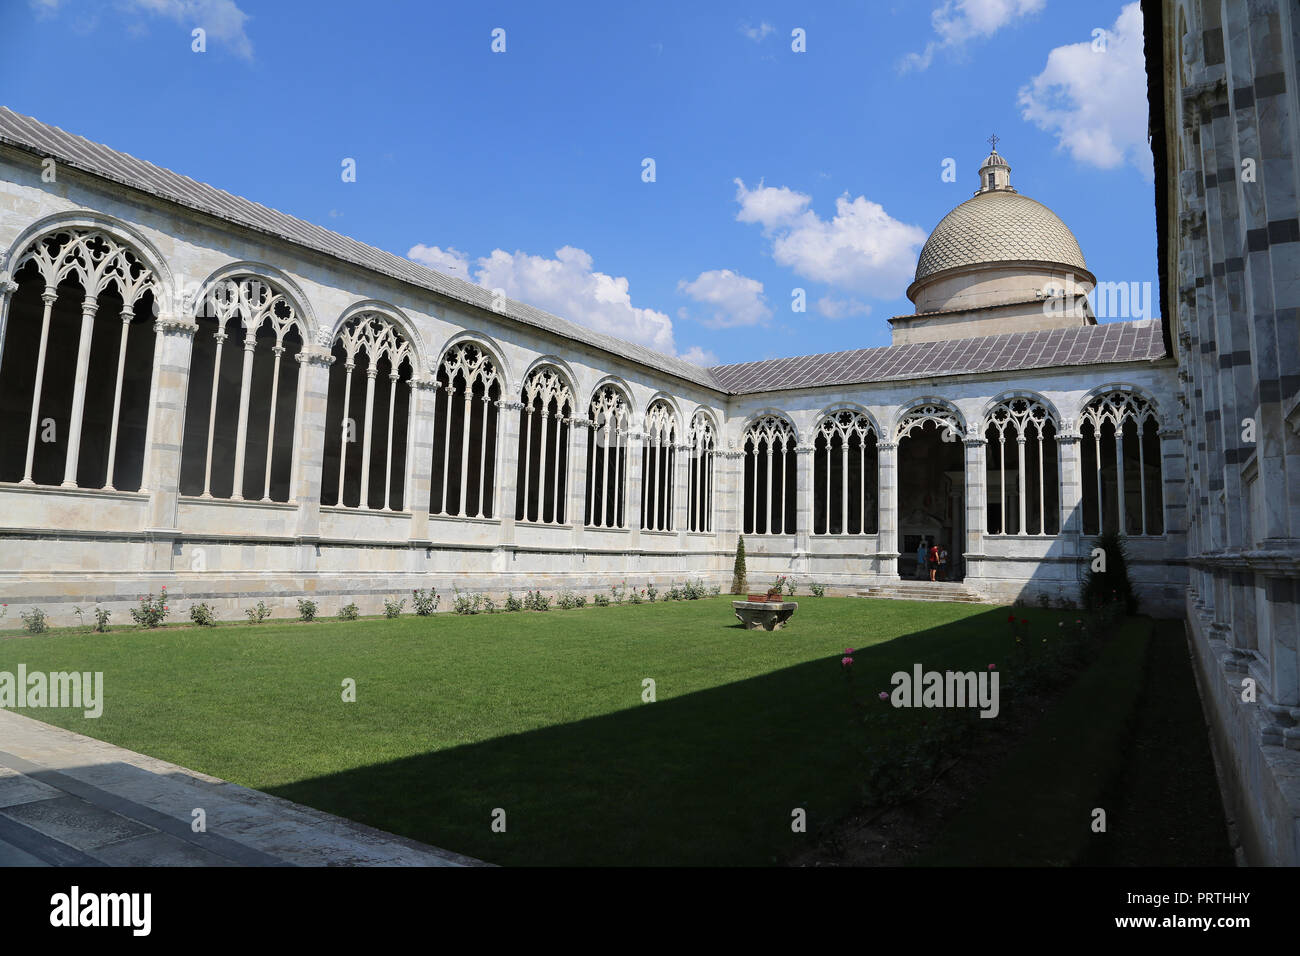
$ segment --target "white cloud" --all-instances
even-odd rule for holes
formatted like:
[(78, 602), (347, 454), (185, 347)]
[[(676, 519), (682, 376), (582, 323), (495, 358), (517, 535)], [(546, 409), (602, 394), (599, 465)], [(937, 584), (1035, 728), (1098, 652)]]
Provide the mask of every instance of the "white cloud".
[(189, 29), (200, 28), (205, 30), (209, 41), (217, 41), (239, 57), (250, 61), (254, 56), (251, 42), (245, 31), (245, 24), (249, 17), (231, 0), (127, 0), (127, 8), (142, 13), (163, 16), (185, 26)]
[(938, 39), (929, 41), (922, 53), (909, 53), (900, 64), (904, 71), (911, 69), (925, 70), (929, 67), (936, 52), (941, 49), (960, 49), (970, 40), (990, 36), (1014, 20), (1039, 11), (1045, 6), (1045, 0), (946, 0), (932, 12), (931, 22)]
[(436, 245), (432, 246), (417, 244), (408, 251), (407, 257), (421, 265), (449, 276), (453, 276), (469, 281), (469, 259), (467, 255), (451, 247), (444, 250)]
[(861, 196), (851, 199), (845, 194), (836, 200), (836, 215), (830, 220), (822, 220), (810, 207), (811, 197), (785, 188), (759, 186), (751, 191), (737, 178), (738, 221), (759, 224), (772, 244), (773, 259), (808, 279), (882, 298), (899, 297), (914, 275), (917, 253), (927, 237), (926, 231), (892, 218), (881, 205)]
[(1020, 90), (1018, 100), (1024, 118), (1057, 137), (1059, 147), (1068, 150), (1075, 160), (1109, 170), (1129, 162), (1141, 171), (1148, 181), (1153, 181), (1153, 160), (1147, 139), (1148, 109), (1143, 42), (1143, 20), (1139, 4), (1134, 2), (1124, 6), (1111, 29), (1106, 31), (1104, 51), (1098, 52), (1091, 40), (1058, 47), (1049, 52), (1045, 69)]
[(504, 290), (507, 296), (553, 313), (585, 327), (673, 355), (677, 355), (672, 322), (668, 315), (655, 310), (632, 305), (627, 277), (616, 277), (594, 270), (592, 257), (582, 249), (566, 246), (557, 251), (554, 259), (517, 252), (511, 254), (499, 249), (476, 261), (475, 282), (487, 288)]
[(855, 315), (868, 316), (871, 311), (871, 306), (854, 299), (839, 299), (829, 296), (824, 296), (815, 301), (814, 306), (821, 315), (832, 320), (840, 320)]
[(679, 281), (678, 290), (692, 299), (711, 307), (713, 313), (700, 321), (709, 328), (727, 328), (765, 324), (773, 313), (763, 294), (763, 283), (726, 269), (702, 272), (693, 282)]
[(776, 30), (770, 23), (763, 22), (757, 27), (753, 27), (746, 23), (742, 24), (739, 29), (742, 35), (755, 42), (760, 42), (767, 36)]
[(716, 355), (710, 350), (705, 349), (699, 346), (692, 346), (684, 352), (680, 354), (680, 358), (693, 364), (705, 367), (715, 366), (719, 363)]

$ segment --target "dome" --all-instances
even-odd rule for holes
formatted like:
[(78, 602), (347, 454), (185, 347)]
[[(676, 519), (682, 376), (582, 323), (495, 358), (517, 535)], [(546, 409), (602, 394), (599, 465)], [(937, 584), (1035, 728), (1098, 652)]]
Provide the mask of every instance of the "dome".
[(940, 221), (927, 240), (919, 256), (914, 284), (947, 270), (976, 265), (1023, 261), (1040, 261), (1073, 267), (1087, 274), (1087, 267), (1077, 239), (1063, 221), (1045, 205), (1011, 190), (983, 190), (954, 209)]
[(1009, 168), (1009, 165), (1001, 155), (994, 149), (984, 161), (981, 167), (981, 170), (991, 167), (1000, 166)]

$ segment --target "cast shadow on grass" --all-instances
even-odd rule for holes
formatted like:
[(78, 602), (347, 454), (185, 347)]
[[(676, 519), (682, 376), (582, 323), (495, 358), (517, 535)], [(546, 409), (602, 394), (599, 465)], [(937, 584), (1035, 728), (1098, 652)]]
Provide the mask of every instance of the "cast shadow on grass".
[[(271, 789), (270, 793), (460, 853), (503, 864), (608, 865), (772, 864), (785, 860), (858, 805), (866, 767), (864, 716), (891, 707), (877, 695), (890, 687), (889, 676), (920, 661), (927, 669), (982, 670), (1006, 642), (1005, 609), (994, 609), (857, 650), (851, 676), (844, 674), (841, 648), (821, 659), (675, 698), (661, 685), (657, 702), (640, 703), (641, 686), (630, 687), (628, 710), (308, 779)], [(756, 640), (798, 638), (798, 624), (778, 633), (733, 629)], [(791, 831), (795, 808), (807, 810), (808, 834)], [(895, 710), (901, 728), (923, 712)], [(496, 810), (504, 811), (505, 833), (492, 830)]]

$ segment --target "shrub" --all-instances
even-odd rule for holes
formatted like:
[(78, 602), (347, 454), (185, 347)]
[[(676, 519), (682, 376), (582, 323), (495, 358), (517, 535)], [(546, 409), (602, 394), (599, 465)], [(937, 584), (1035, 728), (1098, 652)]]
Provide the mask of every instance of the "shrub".
[(499, 609), (497, 603), (490, 596), (486, 594), (482, 596), (482, 601), (483, 611), (486, 613), (496, 613)]
[(659, 592), (652, 584), (648, 584), (646, 591), (647, 600), (652, 603), (656, 601), (656, 598)]
[(483, 596), (477, 593), (473, 594), (454, 588), (453, 611), (458, 614), (469, 615), (480, 613), (483, 607)]
[(356, 621), (359, 617), (359, 609), (355, 603), (351, 603), (342, 607), (338, 613), (339, 619), (345, 621)]
[(666, 600), (677, 601), (681, 601), (683, 598), (683, 593), (681, 588), (675, 584), (667, 591)]
[[(508, 592), (504, 606), (505, 611), (510, 612), (520, 611), (524, 609), (524, 605), (522, 601), (514, 596), (512, 592)], [(608, 603), (607, 598), (605, 603)]]
[(785, 594), (788, 596), (794, 596), (798, 587), (792, 578), (788, 578), (785, 583)]
[(682, 586), (682, 595), (684, 600), (697, 600), (705, 596), (706, 590), (702, 582), (698, 580), (687, 580)]
[(427, 589), (413, 589), (412, 594), (412, 601), (414, 613), (418, 616), (430, 616), (435, 613), (440, 601), (440, 597), (434, 587)]
[(715, 597), (720, 595), (722, 590), (720, 585), (714, 585), (709, 588), (709, 594)]
[(611, 585), (611, 597), (614, 604), (622, 604), (625, 598), (626, 580), (620, 585)]
[(811, 595), (818, 598), (825, 597), (825, 586), (815, 582), (809, 584)]
[(596, 593), (593, 598), (593, 605), (600, 607), (607, 607), (610, 603), (610, 598), (602, 593)]
[(586, 598), (571, 591), (564, 590), (556, 597), (555, 602), (557, 607), (563, 609), (574, 609), (586, 606)]
[(538, 611), (549, 611), (552, 600), (551, 596), (544, 596), (540, 590), (528, 592), (524, 601), (524, 605), (526, 609)]
[(399, 618), (405, 605), (405, 599), (399, 600), (393, 600), (389, 599), (384, 602), (384, 609), (385, 617), (389, 619), (394, 619)]
[[(107, 631), (107, 623), (111, 615), (111, 612), (96, 605), (94, 609), (95, 622), (91, 627), (91, 631), (102, 633)], [(84, 609), (79, 606), (75, 606), (74, 612), (78, 617), (79, 621), (84, 625)], [(0, 613), (0, 617), (4, 616)]]
[(209, 604), (202, 602), (192, 605), (189, 612), (189, 616), (191, 620), (195, 625), (208, 627), (216, 626), (217, 623), (214, 610)]
[(41, 607), (34, 607), (28, 611), (20, 613), (20, 617), (24, 623), (24, 628), (28, 633), (35, 634), (39, 634), (48, 630), (47, 616)]
[(301, 621), (308, 622), (314, 621), (318, 612), (318, 607), (316, 602), (308, 599), (299, 599), (297, 604)]
[(271, 616), (272, 610), (266, 605), (264, 601), (259, 601), (254, 607), (247, 609), (245, 613), (248, 617), (251, 624), (259, 624), (263, 622)]
[(733, 579), (731, 587), (731, 594), (745, 594), (748, 587), (747, 580), (744, 539), (742, 534), (739, 538), (733, 569)]
[(166, 588), (164, 585), (159, 596), (156, 600), (151, 593), (145, 597), (140, 598), (140, 608), (131, 608), (130, 612), (133, 619), (138, 626), (149, 628), (158, 628), (169, 614), (169, 606), (167, 602)]
[(638, 605), (642, 604), (645, 600), (643, 591), (639, 591), (635, 588), (631, 591), (629, 600), (631, 604)]
[(1097, 610), (1108, 604), (1117, 603), (1124, 613), (1133, 614), (1138, 611), (1138, 603), (1127, 569), (1127, 555), (1123, 537), (1116, 532), (1105, 532), (1094, 541), (1094, 549), (1099, 548), (1104, 552), (1104, 571), (1095, 571), (1091, 555), (1087, 556), (1088, 566), (1081, 588), (1080, 599), (1084, 609)]

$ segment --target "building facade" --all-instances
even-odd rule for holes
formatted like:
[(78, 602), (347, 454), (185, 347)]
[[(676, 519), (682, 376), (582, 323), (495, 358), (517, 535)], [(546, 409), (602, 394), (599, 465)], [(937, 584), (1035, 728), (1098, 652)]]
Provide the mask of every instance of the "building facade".
[(1156, 320), (1097, 324), (1082, 296), (1094, 283), (1072, 234), (1045, 206), (1015, 193), (1006, 162), (994, 152), (981, 171), (980, 190), (934, 230), (909, 291), (919, 313), (895, 320), (895, 346), (705, 369), (608, 337), (5, 110), (0, 113), (0, 248), (4, 248), (0, 372), (0, 592), (12, 612), (39, 605), (59, 623), (74, 623), (74, 607), (102, 603), (122, 619), (140, 595), (167, 586), (174, 619), (202, 600), (229, 618), (259, 600), (289, 610), (310, 594), (327, 614), (354, 600), (366, 613), (418, 586), (481, 591), (586, 590), (696, 578), (726, 586), (739, 534), (744, 534), (754, 580), (782, 574), (850, 591), (911, 576), (920, 539), (946, 546), (965, 589), (988, 600), (1073, 600), (1092, 538), (1102, 528), (1125, 528), (1143, 600), (1157, 614), (1180, 611), (1185, 587), (1182, 443), (1173, 412), (1176, 378)]
[(1165, 0), (1144, 3), (1152, 141), (1155, 153), (1164, 311), (1178, 367), (1177, 397), (1187, 469), (1189, 583), (1185, 614), (1224, 787), (1244, 857), (1249, 861), (1300, 864), (1300, 497), (1300, 179), (1299, 12), (1288, 0), (1228, 0), (1222, 3)]

